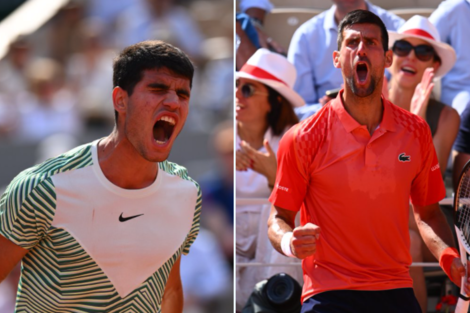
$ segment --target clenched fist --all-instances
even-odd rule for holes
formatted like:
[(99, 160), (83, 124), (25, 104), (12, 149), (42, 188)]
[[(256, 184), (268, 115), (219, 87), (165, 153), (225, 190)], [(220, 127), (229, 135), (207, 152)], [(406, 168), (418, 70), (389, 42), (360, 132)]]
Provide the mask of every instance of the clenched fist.
[(304, 225), (297, 227), (293, 230), (293, 234), (290, 245), (292, 253), (299, 259), (303, 259), (314, 254), (316, 251), (316, 247), (317, 243), (320, 238), (320, 227), (311, 223), (308, 223)]

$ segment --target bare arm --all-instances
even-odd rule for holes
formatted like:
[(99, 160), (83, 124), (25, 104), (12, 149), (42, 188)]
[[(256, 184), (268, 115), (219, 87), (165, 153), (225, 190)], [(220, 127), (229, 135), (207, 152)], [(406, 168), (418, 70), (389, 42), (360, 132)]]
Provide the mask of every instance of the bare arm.
[(308, 223), (302, 226), (295, 227), (295, 217), (297, 212), (284, 209), (276, 206), (272, 206), (270, 216), (268, 222), (268, 236), (274, 248), (280, 253), (284, 254), (281, 247), (281, 243), (283, 235), (288, 232), (294, 232), (290, 242), (290, 247), (293, 255), (300, 259), (303, 259), (314, 254), (316, 251), (316, 244), (320, 234), (320, 227), (311, 223)]
[[(441, 210), (438, 203), (437, 203), (426, 206), (419, 206), (413, 205), (413, 211), (415, 220), (423, 240), (433, 255), (439, 260), (442, 253), (447, 247), (454, 247), (453, 235), (450, 228), (447, 223), (446, 219)], [(451, 268), (451, 280), (458, 285), (460, 285), (461, 278), (465, 273), (465, 269), (462, 264), (460, 258), (454, 258)]]
[(20, 262), (23, 257), (27, 254), (28, 250), (21, 247), (15, 244), (1, 235), (0, 236), (0, 283), (4, 280), (15, 266)]
[(162, 313), (179, 313), (183, 312), (183, 301), (184, 301), (182, 285), (180, 274), (180, 264), (181, 258), (180, 256), (173, 266), (169, 276), (166, 284), (162, 301)]
[(284, 234), (288, 232), (292, 232), (295, 226), (295, 220), (296, 212), (283, 209), (273, 205), (271, 208), (271, 211), (268, 222), (268, 236), (273, 246), (278, 252), (283, 254), (281, 247), (281, 241)]
[(448, 247), (454, 247), (453, 240), (453, 235), (441, 210), (438, 203), (437, 203), (426, 206), (421, 206), (413, 205), (413, 211), (416, 222), (421, 235), (425, 243), (436, 258), (438, 259), (443, 251)]
[(433, 142), (435, 147), (438, 160), (442, 176), (444, 176), (447, 166), (448, 159), (454, 142), (457, 136), (459, 129), (460, 121), (460, 117), (457, 111), (453, 107), (446, 106), (442, 111), (441, 115), (439, 119), (437, 131), (433, 138)]

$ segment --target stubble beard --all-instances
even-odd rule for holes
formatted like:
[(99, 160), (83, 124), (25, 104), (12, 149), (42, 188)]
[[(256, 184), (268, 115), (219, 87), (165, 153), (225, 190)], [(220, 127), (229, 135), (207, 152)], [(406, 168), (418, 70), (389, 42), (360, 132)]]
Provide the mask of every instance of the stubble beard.
[(369, 96), (375, 91), (377, 84), (375, 77), (371, 77), (370, 84), (366, 87), (361, 87), (357, 86), (355, 79), (354, 81), (354, 76), (352, 76), (347, 78), (347, 83), (350, 87), (354, 95), (358, 97), (367, 97)]
[(169, 157), (169, 153), (165, 155), (161, 156), (154, 156), (150, 155), (150, 151), (147, 150), (145, 139), (138, 135), (144, 133), (142, 129), (132, 129), (126, 124), (124, 128), (124, 133), (127, 139), (127, 140), (137, 153), (145, 160), (149, 162), (154, 163), (165, 161)]

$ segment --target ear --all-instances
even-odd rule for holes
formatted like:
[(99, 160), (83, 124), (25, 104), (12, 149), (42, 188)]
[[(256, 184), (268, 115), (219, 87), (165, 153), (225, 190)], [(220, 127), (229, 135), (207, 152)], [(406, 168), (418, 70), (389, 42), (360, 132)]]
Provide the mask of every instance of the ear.
[(389, 49), (389, 51), (388, 49), (386, 53), (385, 51), (385, 68), (389, 68), (392, 65), (393, 61), (393, 54), (392, 50)]
[(125, 113), (127, 109), (128, 97), (127, 91), (118, 86), (113, 89), (112, 95), (113, 103), (113, 105), (115, 110), (120, 113)]
[(340, 59), (340, 52), (338, 51), (334, 51), (333, 54), (333, 63), (335, 68), (341, 68)]

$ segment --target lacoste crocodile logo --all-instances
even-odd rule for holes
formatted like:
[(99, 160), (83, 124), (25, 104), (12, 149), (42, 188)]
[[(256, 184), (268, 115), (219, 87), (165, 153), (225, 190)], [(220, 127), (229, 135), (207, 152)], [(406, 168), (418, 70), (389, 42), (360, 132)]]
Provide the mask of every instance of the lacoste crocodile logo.
[(404, 154), (406, 153), (402, 153), (398, 156), (398, 160), (401, 162), (410, 162), (411, 160), (410, 161), (411, 156), (407, 155)]
[(142, 214), (136, 215), (127, 217), (123, 217), (122, 214), (123, 214), (122, 212), (119, 218), (119, 221), (122, 222), (128, 221), (128, 220), (144, 215)]

